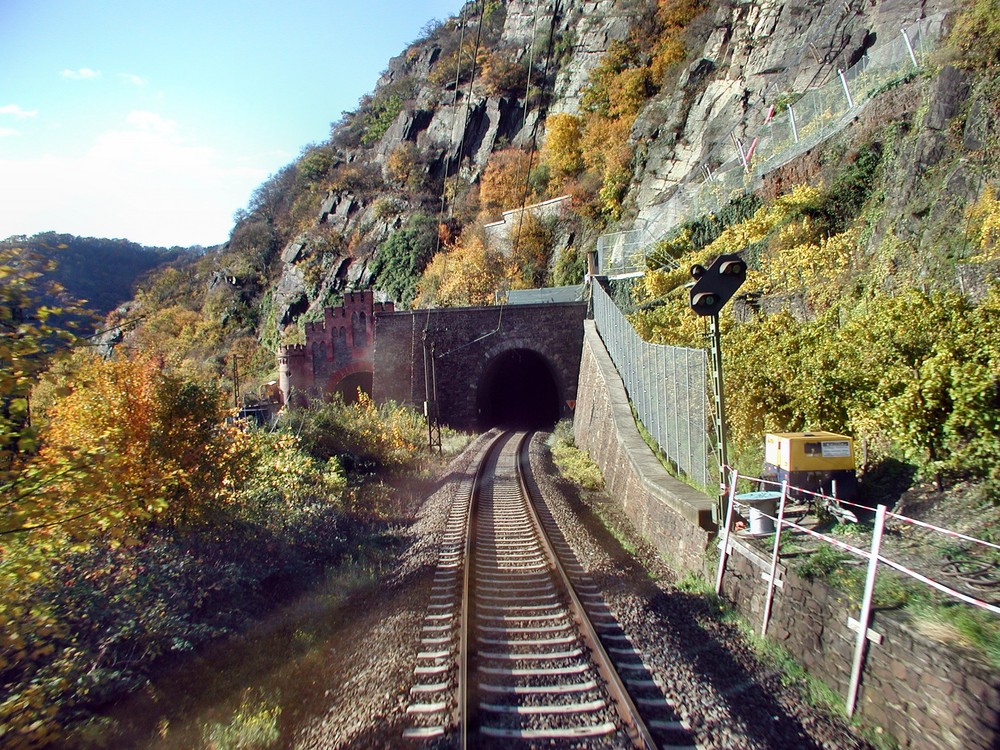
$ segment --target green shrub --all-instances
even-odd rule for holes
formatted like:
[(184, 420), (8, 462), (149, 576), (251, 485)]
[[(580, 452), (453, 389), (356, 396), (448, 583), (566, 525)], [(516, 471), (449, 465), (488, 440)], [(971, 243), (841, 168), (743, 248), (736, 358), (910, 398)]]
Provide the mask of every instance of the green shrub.
[(417, 284), (424, 269), (434, 253), (436, 236), (436, 226), (433, 217), (421, 214), (415, 214), (408, 219), (405, 227), (395, 232), (379, 247), (371, 264), (371, 270), (375, 285), (402, 306), (409, 306), (416, 295)]
[(312, 457), (323, 460), (335, 457), (348, 472), (368, 474), (380, 468), (391, 469), (401, 468), (414, 462), (423, 443), (425, 424), (422, 416), (415, 411), (390, 402), (378, 406), (364, 393), (358, 403), (346, 403), (336, 395), (325, 402), (316, 402), (308, 408), (289, 410), (284, 416), (284, 424), (293, 432), (301, 436), (304, 448)]
[(570, 481), (588, 490), (600, 490), (604, 488), (604, 479), (599, 467), (593, 461), (587, 453), (575, 447), (572, 435), (572, 422), (563, 419), (557, 426), (549, 442), (553, 460), (563, 476)]
[(364, 129), (360, 139), (362, 144), (369, 145), (382, 138), (402, 110), (404, 101), (400, 95), (391, 95), (382, 99), (377, 99), (372, 103), (371, 107), (364, 120)]

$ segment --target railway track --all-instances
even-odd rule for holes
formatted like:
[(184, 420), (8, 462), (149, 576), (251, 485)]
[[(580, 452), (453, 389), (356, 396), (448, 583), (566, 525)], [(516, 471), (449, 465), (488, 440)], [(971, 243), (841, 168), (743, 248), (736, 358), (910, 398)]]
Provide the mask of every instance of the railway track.
[(503, 433), (484, 452), (474, 480), (462, 488), (449, 516), (421, 634), (421, 642), (408, 709), (412, 723), (403, 736), (438, 746), (493, 747), (693, 748), (689, 733), (666, 700), (644, 662), (573, 555), (536, 491), (527, 466), (528, 434)]

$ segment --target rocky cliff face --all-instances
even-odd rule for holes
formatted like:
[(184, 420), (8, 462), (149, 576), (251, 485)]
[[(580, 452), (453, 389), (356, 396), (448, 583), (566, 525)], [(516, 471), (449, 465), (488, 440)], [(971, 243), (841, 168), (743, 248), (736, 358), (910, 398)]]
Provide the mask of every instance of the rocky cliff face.
[(781, 2), (767, 0), (719, 5), (712, 16), (707, 38), (694, 62), (681, 73), (675, 84), (648, 106), (635, 127), (635, 137), (647, 146), (647, 158), (639, 171), (634, 188), (635, 210), (640, 217), (651, 217), (657, 208), (702, 162), (710, 162), (712, 153), (731, 151), (727, 142), (732, 133), (749, 144), (749, 135), (761, 128), (771, 105), (783, 94), (802, 93), (836, 79), (839, 70), (851, 67), (876, 45), (900, 38), (902, 29), (927, 16), (942, 14), (955, 4), (946, 0), (915, 2), (911, 0), (848, 0), (844, 2)]
[[(513, 0), (495, 7), (483, 28), (478, 24), (477, 2), (390, 61), (368, 103), (334, 129), (331, 142), (336, 162), (368, 177), (328, 188), (313, 224), (284, 247), (275, 295), (275, 315), (285, 324), (306, 310), (315, 313), (340, 291), (368, 286), (372, 253), (415, 212), (461, 218), (461, 199), (444, 200), (446, 179), (458, 178), (466, 187), (479, 181), (491, 153), (502, 147), (536, 148), (543, 142), (545, 117), (556, 112), (577, 113), (591, 72), (614, 41), (625, 38), (634, 24), (655, 5), (651, 0)], [(800, 94), (833, 79), (878, 44), (899, 37), (901, 29), (916, 20), (949, 11), (954, 0), (738, 0), (713, 3), (686, 31), (687, 59), (669, 70), (659, 93), (646, 104), (631, 130), (636, 149), (633, 179), (624, 202), (625, 214), (617, 226), (592, 229), (576, 242), (591, 250), (598, 233), (655, 222), (661, 206), (701, 166), (762, 126), (770, 107), (779, 97)], [(474, 38), (495, 54), (491, 61), (481, 53), (477, 65), (493, 64), (492, 83), (467, 61), (460, 71), (454, 53), (461, 41)], [(523, 79), (507, 86), (494, 72), (501, 61), (521, 70)], [(945, 82), (939, 85), (954, 92), (956, 84)]]

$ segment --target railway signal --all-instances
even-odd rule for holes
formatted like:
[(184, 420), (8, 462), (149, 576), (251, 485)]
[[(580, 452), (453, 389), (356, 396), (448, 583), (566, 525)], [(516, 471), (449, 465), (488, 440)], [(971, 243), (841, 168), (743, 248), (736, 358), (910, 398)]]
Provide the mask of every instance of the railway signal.
[(742, 285), (746, 279), (747, 265), (737, 254), (720, 255), (708, 268), (695, 264), (691, 269), (691, 276), (696, 280), (690, 291), (690, 304), (693, 311), (700, 316), (716, 315)]
[(721, 335), (718, 316), (721, 309), (732, 297), (746, 279), (747, 265), (738, 254), (732, 253), (718, 256), (710, 266), (693, 265), (690, 272), (695, 281), (690, 290), (690, 304), (693, 311), (700, 316), (710, 316), (711, 355), (713, 390), (716, 406), (714, 417), (717, 442), (716, 450), (720, 476), (720, 499), (717, 511), (719, 521), (725, 517), (726, 488), (728, 459), (722, 360)]

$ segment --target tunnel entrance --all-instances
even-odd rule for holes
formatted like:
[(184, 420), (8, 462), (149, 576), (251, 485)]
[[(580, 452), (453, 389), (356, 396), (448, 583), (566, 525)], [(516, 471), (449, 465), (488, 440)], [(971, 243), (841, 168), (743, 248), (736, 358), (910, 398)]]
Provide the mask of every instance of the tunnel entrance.
[(478, 387), (477, 398), (477, 410), (479, 427), (484, 430), (497, 426), (513, 429), (551, 429), (559, 419), (561, 405), (558, 389), (547, 361), (539, 353), (526, 349), (515, 349), (499, 355), (489, 363)]
[(360, 371), (346, 376), (337, 383), (330, 391), (334, 393), (339, 393), (342, 397), (345, 403), (357, 403), (359, 399), (359, 390), (369, 396), (372, 394), (373, 375), (371, 371)]

